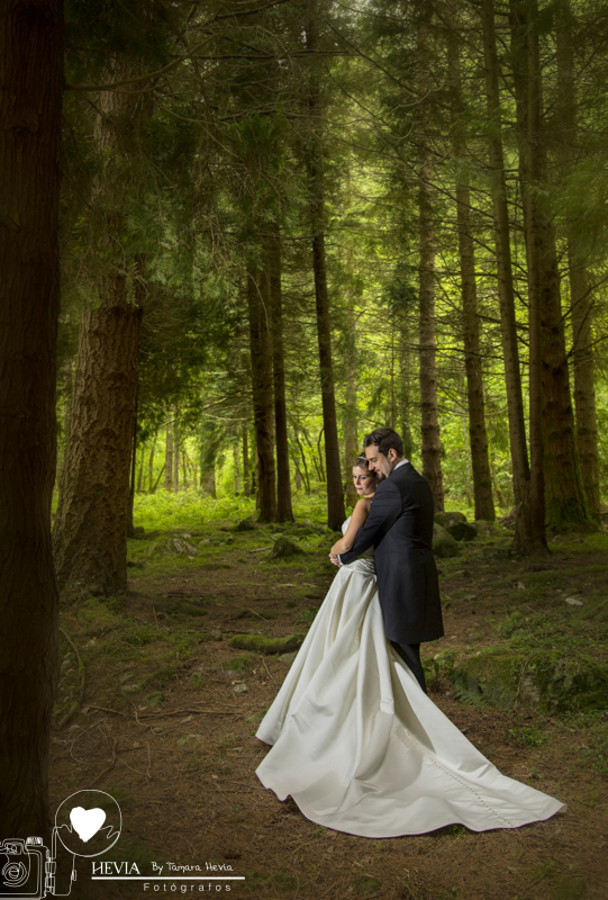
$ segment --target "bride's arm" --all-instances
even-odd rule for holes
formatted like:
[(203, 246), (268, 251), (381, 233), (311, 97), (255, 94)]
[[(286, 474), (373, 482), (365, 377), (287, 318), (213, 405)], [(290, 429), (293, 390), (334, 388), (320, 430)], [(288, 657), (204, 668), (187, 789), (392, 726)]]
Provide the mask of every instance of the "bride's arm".
[(365, 498), (360, 498), (357, 502), (354, 509), (347, 529), (342, 538), (337, 541), (332, 547), (330, 551), (330, 555), (334, 555), (344, 553), (351, 549), (357, 532), (365, 522), (369, 513), (370, 507), (370, 501)]

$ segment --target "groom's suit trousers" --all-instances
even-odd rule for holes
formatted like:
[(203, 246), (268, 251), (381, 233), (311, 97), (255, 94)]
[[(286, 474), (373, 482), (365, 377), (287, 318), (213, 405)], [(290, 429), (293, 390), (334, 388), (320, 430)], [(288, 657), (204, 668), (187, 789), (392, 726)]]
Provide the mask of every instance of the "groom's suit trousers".
[(426, 693), (428, 693), (424, 671), (420, 657), (420, 644), (401, 644), (394, 641), (390, 641), (393, 647), (406, 664), (416, 678), (422, 689)]

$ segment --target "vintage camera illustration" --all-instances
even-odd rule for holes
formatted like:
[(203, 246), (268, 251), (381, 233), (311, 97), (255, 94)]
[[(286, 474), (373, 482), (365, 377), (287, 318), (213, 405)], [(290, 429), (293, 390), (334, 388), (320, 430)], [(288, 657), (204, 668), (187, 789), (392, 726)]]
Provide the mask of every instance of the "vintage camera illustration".
[(30, 900), (41, 900), (48, 895), (55, 896), (68, 896), (77, 875), (75, 864), (76, 857), (91, 858), (107, 852), (119, 839), (122, 826), (122, 816), (120, 808), (113, 797), (105, 792), (96, 790), (83, 790), (72, 794), (61, 803), (57, 810), (49, 848), (45, 845), (42, 837), (7, 838), (0, 841), (0, 900), (23, 898)]
[(76, 877), (76, 870), (74, 866), (74, 854), (68, 852), (57, 838), (57, 830), (53, 828), (52, 843), (52, 851), (45, 846), (41, 837), (31, 836), (25, 839), (15, 838), (6, 839), (0, 842), (0, 898), (30, 898), (36, 900), (43, 898), (48, 894), (55, 896), (66, 896), (70, 894), (72, 884)]

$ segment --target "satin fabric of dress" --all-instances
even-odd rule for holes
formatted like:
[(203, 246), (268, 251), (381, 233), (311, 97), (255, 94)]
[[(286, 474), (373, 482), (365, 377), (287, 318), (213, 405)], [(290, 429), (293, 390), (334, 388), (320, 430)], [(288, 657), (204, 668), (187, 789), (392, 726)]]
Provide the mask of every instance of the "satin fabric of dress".
[(373, 550), (339, 570), (278, 694), (259, 727), (256, 737), (273, 746), (255, 772), (264, 786), (273, 790), (281, 801), (290, 795), (307, 818), (326, 827), (357, 835), (376, 838), (425, 833), (457, 822), (474, 831), (514, 827), (549, 818), (563, 807), (560, 801), (499, 773), (423, 692), (415, 678), (386, 640), (374, 573)]

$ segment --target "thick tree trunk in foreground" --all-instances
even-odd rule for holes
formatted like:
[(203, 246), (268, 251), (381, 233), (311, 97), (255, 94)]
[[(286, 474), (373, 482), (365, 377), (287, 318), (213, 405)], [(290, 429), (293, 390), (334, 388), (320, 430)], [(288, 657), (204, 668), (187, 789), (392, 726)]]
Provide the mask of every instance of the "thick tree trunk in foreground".
[(126, 547), (130, 466), (136, 410), (135, 406), (140, 332), (142, 314), (140, 309), (126, 302), (124, 280), (116, 279), (112, 301), (85, 313), (81, 323), (76, 376), (64, 466), (54, 532), (58, 585), (70, 593), (79, 591), (108, 596), (125, 591), (127, 586)]
[(48, 776), (49, 736), (57, 667), (57, 595), (51, 549), (50, 512), (55, 462), (55, 363), (59, 289), (58, 223), (63, 31), (62, 4), (58, 0), (0, 3), (0, 194), (3, 209), (0, 224), (0, 797), (0, 838), (35, 835), (49, 839)]
[[(138, 359), (143, 297), (142, 287), (145, 259), (139, 255), (134, 261), (136, 278), (128, 281), (123, 245), (128, 229), (124, 164), (129, 157), (125, 137), (135, 120), (138, 93), (106, 90), (99, 93), (95, 137), (104, 165), (96, 180), (92, 202), (107, 214), (105, 231), (92, 236), (104, 267), (97, 275), (98, 304), (84, 313), (81, 321), (76, 375), (54, 535), (59, 587), (70, 592), (90, 592), (108, 596), (126, 590), (129, 483), (137, 398)], [(119, 79), (133, 74), (123, 57), (108, 63), (108, 76)]]

